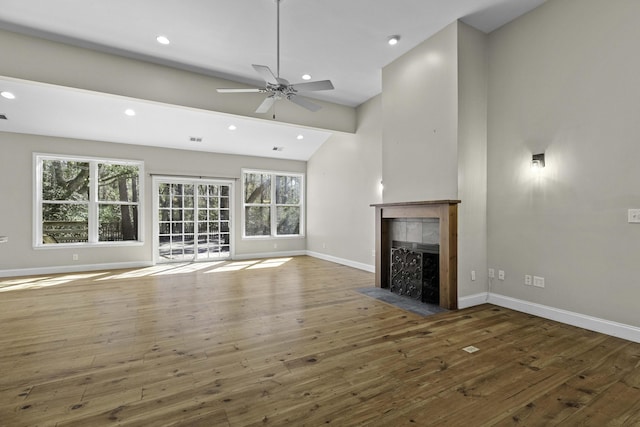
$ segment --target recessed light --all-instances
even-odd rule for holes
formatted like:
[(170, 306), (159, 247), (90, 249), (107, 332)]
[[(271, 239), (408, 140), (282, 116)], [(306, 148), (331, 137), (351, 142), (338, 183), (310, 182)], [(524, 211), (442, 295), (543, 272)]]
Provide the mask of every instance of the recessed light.
[(126, 109), (124, 113), (128, 116), (135, 116), (136, 114), (135, 110), (131, 109)]
[(228, 128), (229, 130), (233, 131), (237, 129), (237, 127), (236, 126), (232, 124), (233, 125), (229, 125)]
[(300, 134), (295, 137), (299, 140), (300, 140), (304, 139), (304, 135)]
[(156, 37), (157, 42), (163, 45), (167, 45), (170, 44), (170, 40), (165, 36), (162, 35), (158, 36)]
[(394, 46), (392, 45), (396, 45), (399, 41), (400, 39), (400, 35), (393, 35), (388, 38), (388, 44)]
[(2, 91), (0, 94), (1, 96), (7, 99), (15, 99), (15, 95), (13, 93), (6, 91)]
[(302, 74), (302, 79), (305, 80), (309, 80), (311, 79), (311, 75), (309, 74), (304, 74), (303, 76)]

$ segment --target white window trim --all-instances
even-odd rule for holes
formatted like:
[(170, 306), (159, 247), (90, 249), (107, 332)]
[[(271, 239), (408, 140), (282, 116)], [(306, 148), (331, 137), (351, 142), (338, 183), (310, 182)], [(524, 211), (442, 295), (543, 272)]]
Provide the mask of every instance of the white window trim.
[[(145, 179), (144, 168), (144, 162), (139, 160), (106, 158), (56, 154), (40, 153), (33, 153), (33, 220), (33, 248), (46, 250), (76, 247), (140, 246), (144, 245), (144, 225), (145, 221), (144, 210), (144, 183)], [(123, 164), (139, 166), (138, 202), (113, 202), (113, 204), (126, 204), (138, 206), (138, 239), (134, 241), (97, 242), (97, 226), (94, 224), (97, 218), (98, 202), (92, 199), (97, 198), (97, 168), (91, 168), (90, 185), (89, 218), (89, 231), (89, 242), (45, 244), (42, 241), (42, 160), (59, 160), (93, 162), (103, 164)], [(112, 204), (108, 200), (99, 204)]]
[[(242, 240), (267, 240), (276, 239), (280, 240), (291, 239), (301, 239), (305, 238), (306, 232), (306, 223), (305, 225), (306, 211), (305, 206), (306, 186), (305, 173), (301, 172), (291, 172), (267, 170), (255, 169), (241, 169), (241, 185), (242, 189), (241, 194), (242, 201), (241, 218)], [(247, 173), (268, 174), (272, 175), (271, 196), (271, 202), (269, 205), (271, 212), (270, 217), (271, 221), (270, 228), (272, 233), (268, 236), (247, 236), (245, 222), (246, 201), (245, 188), (245, 176)], [(300, 208), (300, 233), (293, 235), (277, 235), (277, 214), (276, 216), (277, 206), (288, 206), (286, 205), (277, 205), (275, 194), (275, 176), (292, 176), (299, 177), (301, 181)], [(289, 205), (293, 207), (298, 205)], [(265, 203), (263, 206), (267, 206)]]

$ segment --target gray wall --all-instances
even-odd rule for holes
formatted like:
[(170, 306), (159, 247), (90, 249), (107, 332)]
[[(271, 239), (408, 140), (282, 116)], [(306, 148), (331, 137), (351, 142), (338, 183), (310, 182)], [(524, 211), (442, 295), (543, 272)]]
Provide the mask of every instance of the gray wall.
[[(638, 303), (640, 299), (640, 224), (627, 224), (627, 208), (640, 208), (640, 189), (637, 178), (640, 155), (640, 121), (638, 117), (640, 98), (640, 57), (638, 53), (640, 2), (635, 0), (553, 0), (490, 35), (488, 137), (488, 266), (505, 270), (506, 281), (493, 281), (492, 290), (498, 294), (640, 327)], [(529, 166), (532, 153), (545, 151), (547, 164), (541, 175), (535, 176)], [(545, 277), (545, 289), (523, 285), (525, 273)]]
[(458, 107), (457, 92), (458, 88), (457, 69), (457, 23), (453, 23), (395, 61), (383, 68), (382, 121), (383, 130), (382, 161), (382, 173), (384, 185), (383, 198), (385, 203), (457, 198), (457, 157)]
[[(458, 291), (460, 297), (487, 291), (486, 266), (486, 155), (487, 145), (486, 118), (488, 66), (486, 56), (487, 36), (461, 22), (454, 22), (383, 69), (382, 119), (382, 166), (384, 186), (383, 202), (400, 202), (445, 199), (460, 199), (458, 235)], [(471, 271), (475, 271), (476, 281), (471, 280)]]
[[(119, 263), (151, 263), (153, 259), (152, 248), (152, 185), (149, 173), (195, 176), (240, 177), (242, 168), (254, 168), (281, 171), (306, 172), (306, 162), (196, 152), (192, 151), (164, 149), (122, 144), (44, 137), (0, 132), (0, 235), (9, 236), (9, 242), (0, 244), (0, 273), (4, 270), (25, 269)], [(34, 152), (138, 160), (145, 161), (144, 228), (144, 246), (110, 247), (36, 249), (32, 247), (33, 237), (33, 162), (32, 157)], [(306, 243), (304, 238), (257, 240), (242, 240), (240, 224), (241, 200), (241, 181), (235, 181), (235, 214), (234, 229), (236, 255), (293, 251), (305, 251)], [(78, 261), (71, 261), (74, 253), (79, 255)], [(279, 246), (276, 250), (273, 246), (274, 242)]]
[(382, 202), (382, 195), (380, 185), (382, 179), (381, 170), (381, 119), (382, 113), (380, 96), (376, 96), (362, 105), (357, 109), (358, 127), (356, 134), (335, 133), (313, 156), (308, 163), (307, 170), (308, 182), (307, 187), (308, 225), (307, 248), (311, 251), (362, 264), (373, 268), (374, 260), (375, 238), (374, 229), (375, 211), (369, 204)]
[[(458, 285), (460, 297), (487, 291), (487, 227), (486, 218), (487, 182), (487, 100), (488, 66), (487, 57), (488, 39), (485, 34), (459, 21), (458, 26), (458, 118), (458, 198), (463, 202), (458, 205)], [(475, 282), (471, 278), (471, 271), (475, 272)]]

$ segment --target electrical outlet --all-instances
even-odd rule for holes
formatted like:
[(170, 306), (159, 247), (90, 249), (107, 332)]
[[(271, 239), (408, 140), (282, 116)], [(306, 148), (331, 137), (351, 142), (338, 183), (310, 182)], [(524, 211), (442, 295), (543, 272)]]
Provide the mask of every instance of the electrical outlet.
[(524, 284), (530, 286), (532, 285), (532, 276), (530, 275), (525, 275), (524, 278)]
[(505, 272), (503, 270), (499, 270), (498, 272), (498, 276), (499, 280), (505, 280)]
[(474, 281), (476, 280), (476, 274), (475, 270), (472, 270), (471, 273), (471, 280)]
[(376, 255), (376, 251), (374, 250), (376, 249), (372, 250), (372, 257), (375, 257)]
[(628, 223), (640, 223), (640, 209), (628, 209)]
[(545, 286), (545, 281), (544, 277), (534, 276), (533, 277), (533, 286), (544, 288)]
[(488, 274), (489, 278), (495, 278), (495, 270), (493, 268), (489, 268), (488, 270)]
[(78, 261), (79, 257), (78, 254), (73, 254), (72, 256), (72, 260), (74, 261)]
[(277, 243), (274, 243), (273, 246), (274, 249), (277, 249), (278, 246)]

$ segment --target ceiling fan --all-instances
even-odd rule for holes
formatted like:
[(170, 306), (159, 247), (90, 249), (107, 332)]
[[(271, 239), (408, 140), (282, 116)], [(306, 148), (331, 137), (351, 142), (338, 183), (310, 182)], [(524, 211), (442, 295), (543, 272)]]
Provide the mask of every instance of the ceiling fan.
[(256, 110), (255, 113), (267, 113), (274, 104), (276, 100), (286, 99), (313, 112), (320, 110), (321, 106), (298, 94), (300, 92), (305, 92), (327, 90), (332, 90), (334, 87), (330, 80), (326, 80), (291, 84), (285, 79), (280, 77), (280, 4), (282, 0), (275, 0), (277, 7), (277, 72), (275, 75), (268, 66), (252, 64), (253, 68), (264, 80), (266, 84), (264, 88), (250, 88), (246, 89), (234, 88), (218, 88), (216, 92), (223, 93), (267, 93), (268, 95)]

